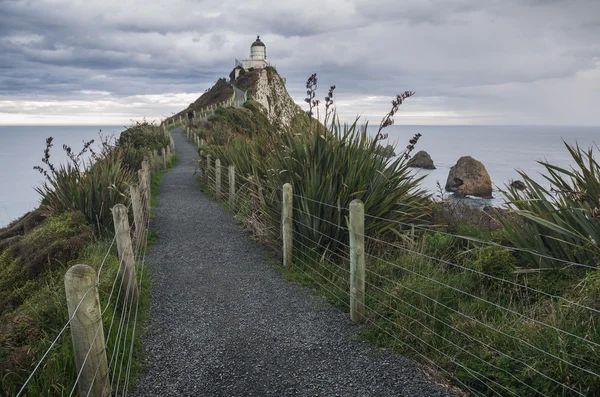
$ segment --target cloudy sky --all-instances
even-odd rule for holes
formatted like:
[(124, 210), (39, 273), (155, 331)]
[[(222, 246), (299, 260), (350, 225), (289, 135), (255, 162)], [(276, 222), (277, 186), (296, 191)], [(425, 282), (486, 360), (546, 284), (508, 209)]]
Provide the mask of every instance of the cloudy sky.
[(336, 84), (336, 101), (341, 117), (347, 120), (359, 115), (376, 122), (386, 112), (395, 94), (410, 89), (418, 94), (404, 104), (400, 121), (405, 124), (483, 124), (600, 125), (600, 0), (555, 0), (275, 0), (271, 1), (173, 0), (163, 3), (133, 0), (0, 0), (0, 124), (122, 124), (136, 118), (158, 119), (185, 108), (220, 77), (229, 75), (235, 60), (247, 57), (251, 43), (259, 33), (267, 47), (268, 59), (287, 80), (287, 89), (298, 103), (302, 103), (306, 78), (315, 71), (319, 79), (319, 97), (324, 97), (329, 85)]

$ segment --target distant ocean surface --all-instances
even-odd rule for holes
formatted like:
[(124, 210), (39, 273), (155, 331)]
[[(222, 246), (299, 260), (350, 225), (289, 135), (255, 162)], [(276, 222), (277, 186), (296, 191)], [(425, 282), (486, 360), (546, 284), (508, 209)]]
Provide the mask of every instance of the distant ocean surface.
[[(600, 144), (600, 126), (590, 127), (550, 126), (408, 126), (397, 125), (386, 128), (383, 132), (388, 133), (388, 143), (382, 141), (383, 145), (397, 143), (395, 153), (399, 154), (408, 145), (408, 141), (417, 133), (422, 134), (412, 154), (424, 149), (430, 154), (437, 170), (416, 170), (417, 175), (427, 175), (423, 182), (424, 188), (435, 193), (438, 198), (436, 182), (444, 187), (451, 167), (463, 156), (470, 156), (482, 162), (490, 175), (493, 185), (493, 200), (475, 199), (471, 202), (478, 204), (500, 206), (504, 204), (504, 199), (498, 188), (502, 189), (512, 180), (521, 179), (516, 169), (521, 169), (543, 185), (548, 185), (540, 175), (544, 168), (537, 161), (547, 161), (558, 166), (569, 167), (573, 162), (562, 140), (572, 144), (578, 143), (581, 147), (586, 149), (596, 143)], [(369, 125), (369, 135), (374, 135), (379, 127)]]
[[(560, 138), (570, 143), (578, 142), (584, 149), (600, 141), (600, 127), (575, 127), (517, 126), (408, 126), (396, 125), (384, 129), (390, 138), (381, 144), (397, 144), (396, 153), (400, 153), (415, 133), (423, 134), (414, 152), (425, 149), (432, 157), (437, 169), (432, 171), (418, 170), (417, 174), (425, 174), (424, 187), (433, 192), (437, 192), (436, 181), (444, 186), (450, 169), (460, 157), (468, 155), (483, 162), (495, 186), (502, 188), (510, 180), (520, 178), (515, 169), (521, 169), (531, 175), (536, 175), (544, 169), (535, 161), (544, 159), (561, 166), (569, 166), (572, 161)], [(46, 137), (51, 136), (55, 137), (51, 160), (55, 163), (65, 162), (66, 157), (62, 149), (62, 144), (68, 144), (75, 150), (80, 150), (84, 141), (94, 139), (99, 142), (99, 130), (104, 136), (117, 135), (125, 128), (121, 126), (0, 126), (0, 227), (37, 207), (40, 199), (34, 190), (43, 180), (43, 176), (32, 167), (41, 164)], [(504, 199), (495, 187), (493, 200), (476, 200), (481, 204), (502, 205)], [(369, 134), (375, 134), (377, 126), (369, 126)]]
[(64, 163), (67, 157), (62, 148), (63, 144), (71, 146), (74, 151), (79, 152), (83, 145), (83, 141), (95, 140), (94, 147), (100, 142), (99, 131), (106, 137), (114, 134), (117, 138), (124, 129), (124, 126), (0, 126), (0, 227), (5, 226), (25, 213), (34, 209), (39, 205), (39, 195), (34, 190), (45, 178), (38, 172), (32, 168), (36, 165), (43, 166), (42, 160), (44, 153), (46, 138), (50, 136), (54, 137), (50, 160), (54, 164)]

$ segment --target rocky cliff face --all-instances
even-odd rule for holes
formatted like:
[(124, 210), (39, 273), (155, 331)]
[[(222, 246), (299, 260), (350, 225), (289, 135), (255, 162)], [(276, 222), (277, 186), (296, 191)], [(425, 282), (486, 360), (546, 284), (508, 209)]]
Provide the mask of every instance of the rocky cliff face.
[(296, 117), (306, 114), (292, 99), (287, 92), (284, 82), (275, 69), (271, 67), (262, 69), (258, 69), (242, 72), (232, 84), (236, 87), (247, 92), (247, 97), (261, 104), (265, 111), (267, 117), (272, 124), (280, 128), (288, 128)]
[(230, 75), (231, 80), (219, 79), (214, 86), (203, 94), (185, 109), (176, 114), (169, 119), (178, 120), (181, 115), (182, 120), (188, 118), (188, 112), (195, 111), (198, 116), (207, 109), (233, 98), (235, 104), (241, 106), (244, 101), (244, 91), (247, 99), (259, 104), (260, 110), (276, 130), (287, 129), (296, 121), (300, 119), (304, 122), (308, 122), (308, 118), (304, 110), (293, 101), (287, 91), (283, 80), (274, 68), (268, 67), (263, 69), (241, 70), (237, 79), (233, 79), (234, 71)]

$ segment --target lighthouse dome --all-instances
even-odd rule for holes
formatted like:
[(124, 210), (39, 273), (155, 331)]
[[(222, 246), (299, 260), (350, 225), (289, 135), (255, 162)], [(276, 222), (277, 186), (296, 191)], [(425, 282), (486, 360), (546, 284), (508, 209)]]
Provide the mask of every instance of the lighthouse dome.
[(264, 61), (266, 57), (266, 47), (264, 43), (260, 40), (260, 36), (257, 36), (257, 40), (252, 43), (250, 51), (250, 58), (253, 60), (259, 60)]
[(257, 36), (257, 38), (255, 42), (250, 46), (253, 47), (257, 47), (255, 46), (261, 47), (265, 47), (265, 44), (260, 40), (260, 36)]

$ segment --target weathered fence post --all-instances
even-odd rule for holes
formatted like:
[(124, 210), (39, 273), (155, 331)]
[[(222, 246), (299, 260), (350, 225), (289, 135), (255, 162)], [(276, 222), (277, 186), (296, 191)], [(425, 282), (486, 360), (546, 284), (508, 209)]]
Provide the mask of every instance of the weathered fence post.
[(162, 161), (163, 169), (166, 169), (167, 167), (167, 163), (166, 150), (164, 146), (161, 150)]
[(211, 164), (211, 156), (209, 153), (206, 157), (206, 162), (207, 160), (206, 167), (206, 183), (210, 188), (210, 182)]
[(144, 218), (143, 215), (146, 210), (148, 206), (147, 204), (146, 191), (145, 184), (146, 186), (145, 173), (143, 169), (139, 169), (138, 172), (138, 180), (139, 192), (141, 200), (141, 208), (140, 210), (142, 214), (142, 218)]
[(351, 320), (355, 322), (362, 322), (365, 315), (365, 270), (364, 247), (364, 205), (361, 200), (355, 199), (350, 204), (350, 242), (350, 310)]
[(229, 165), (228, 170), (229, 195), (229, 205), (231, 210), (234, 210), (235, 204), (235, 169), (234, 165)]
[(287, 267), (291, 266), (292, 262), (293, 235), (292, 226), (293, 206), (292, 185), (288, 183), (283, 185), (282, 215), (282, 227), (283, 249), (283, 266)]
[(142, 170), (144, 175), (143, 180), (144, 178), (144, 183), (142, 187), (144, 195), (145, 210), (148, 217), (150, 213), (150, 193), (151, 175), (150, 166), (145, 156), (142, 162)]
[(158, 154), (158, 152), (155, 148), (155, 150), (153, 150), (153, 169), (157, 170), (160, 169), (160, 162)]
[(66, 273), (64, 279), (69, 316), (72, 320), (70, 324), (76, 368), (79, 375), (78, 385), (79, 395), (98, 397), (110, 396), (111, 392), (103, 327), (97, 285), (98, 281), (96, 271), (88, 265), (81, 264), (71, 267)]
[(130, 234), (127, 208), (121, 204), (117, 204), (112, 208), (116, 238), (117, 248), (120, 260), (123, 264), (123, 274), (124, 280), (123, 284), (129, 296), (136, 300), (138, 295), (135, 267), (135, 262)]
[(135, 239), (134, 239), (136, 247), (140, 246), (142, 237), (145, 235), (145, 226), (143, 218), (143, 210), (142, 212), (143, 204), (140, 195), (140, 190), (138, 186), (134, 184), (130, 186), (130, 193), (132, 205), (132, 209), (134, 217), (135, 231)]
[(215, 161), (215, 192), (216, 200), (219, 201), (221, 200), (221, 166), (220, 159), (217, 158)]

